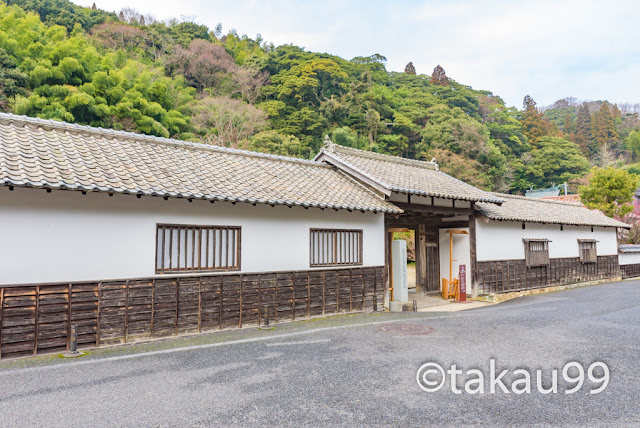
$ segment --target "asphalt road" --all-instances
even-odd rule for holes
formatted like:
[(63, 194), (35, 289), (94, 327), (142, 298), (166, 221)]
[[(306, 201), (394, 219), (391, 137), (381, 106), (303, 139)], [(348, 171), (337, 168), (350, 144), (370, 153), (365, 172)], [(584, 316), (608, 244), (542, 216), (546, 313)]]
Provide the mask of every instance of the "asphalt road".
[[(522, 298), (476, 310), (447, 314), (391, 314), (346, 316), (278, 325), (274, 331), (247, 329), (95, 351), (82, 358), (72, 360), (50, 357), (0, 363), (0, 425), (9, 427), (30, 426), (251, 426), (354, 426), (499, 425), (631, 426), (640, 424), (640, 281), (627, 281)], [(558, 393), (542, 394), (537, 391), (534, 377), (530, 394), (497, 393), (454, 394), (448, 384), (436, 392), (424, 392), (416, 383), (416, 371), (423, 363), (436, 362), (447, 368), (453, 363), (465, 371), (474, 367), (488, 375), (489, 359), (495, 358), (499, 369), (543, 370), (545, 387), (550, 384), (552, 369), (561, 371), (566, 362), (579, 361), (586, 368), (595, 361), (605, 362), (610, 371), (610, 383), (601, 394), (588, 393), (598, 386), (589, 381), (575, 394), (564, 394), (571, 385), (559, 379)], [(427, 335), (398, 335), (377, 331), (389, 323), (408, 323), (432, 327), (434, 331)], [(506, 384), (515, 379), (508, 374)]]

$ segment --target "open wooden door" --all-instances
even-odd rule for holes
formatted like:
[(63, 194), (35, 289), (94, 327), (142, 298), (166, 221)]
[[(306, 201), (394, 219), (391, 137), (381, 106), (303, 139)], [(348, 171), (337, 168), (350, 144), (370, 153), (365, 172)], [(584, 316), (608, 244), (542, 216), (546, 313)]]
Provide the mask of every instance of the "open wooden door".
[(437, 242), (427, 242), (425, 246), (426, 264), (426, 282), (422, 293), (440, 292), (440, 280), (439, 282), (440, 274), (439, 248)]

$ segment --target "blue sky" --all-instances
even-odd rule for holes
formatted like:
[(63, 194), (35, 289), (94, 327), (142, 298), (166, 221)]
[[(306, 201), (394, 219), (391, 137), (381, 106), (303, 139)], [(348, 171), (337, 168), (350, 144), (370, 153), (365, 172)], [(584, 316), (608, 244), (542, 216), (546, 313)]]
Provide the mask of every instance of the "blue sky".
[[(258, 33), (275, 45), (293, 43), (312, 51), (333, 53), (347, 59), (378, 53), (387, 57), (388, 70), (401, 71), (410, 60), (418, 72), (430, 74), (437, 64), (441, 64), (449, 76), (461, 83), (488, 90), (504, 98), (508, 105), (520, 107), (524, 96), (530, 94), (542, 106), (567, 96), (590, 100), (605, 99), (615, 102), (640, 103), (640, 0), (541, 0), (531, 1), (497, 0), (475, 1), (461, 0), (419, 1), (341, 1), (243, 0), (223, 1), (185, 0), (171, 2), (154, 0), (96, 0), (97, 7), (118, 11), (125, 6), (160, 19), (184, 16), (213, 28), (222, 22), (224, 32), (234, 28), (240, 33), (254, 37)], [(94, 0), (74, 0), (78, 4), (91, 5)]]

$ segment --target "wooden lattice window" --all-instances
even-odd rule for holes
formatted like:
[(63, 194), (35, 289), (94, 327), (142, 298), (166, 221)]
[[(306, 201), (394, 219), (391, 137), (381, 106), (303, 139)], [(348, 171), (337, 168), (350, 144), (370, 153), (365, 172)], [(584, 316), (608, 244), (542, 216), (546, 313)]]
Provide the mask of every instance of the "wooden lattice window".
[(543, 239), (524, 239), (526, 267), (548, 266), (550, 264), (549, 255), (549, 240)]
[(187, 225), (157, 224), (157, 231), (156, 273), (176, 273), (214, 271), (231, 271), (240, 269), (240, 258), (241, 228), (234, 226), (209, 226)]
[(362, 230), (310, 229), (310, 266), (314, 267), (325, 266), (337, 266), (362, 265), (362, 238), (363, 234)]
[(597, 241), (592, 239), (586, 239), (584, 240), (578, 240), (580, 260), (583, 263), (597, 263)]

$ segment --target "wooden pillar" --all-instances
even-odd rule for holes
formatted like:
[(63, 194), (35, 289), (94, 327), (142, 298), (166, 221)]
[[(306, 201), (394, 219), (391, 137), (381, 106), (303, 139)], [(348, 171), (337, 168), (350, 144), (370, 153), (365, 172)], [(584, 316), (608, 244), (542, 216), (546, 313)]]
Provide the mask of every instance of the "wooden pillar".
[(389, 293), (391, 270), (390, 246), (391, 244), (388, 229), (388, 220), (385, 215), (384, 230), (384, 246), (385, 256), (384, 281), (384, 285), (383, 306), (384, 304), (384, 297), (386, 296), (391, 297)]
[[(475, 209), (472, 215), (469, 216), (469, 229), (470, 251), (470, 274), (467, 275), (470, 279), (472, 294), (476, 295), (478, 292), (477, 256), (476, 243), (476, 214)], [(474, 204), (472, 202), (472, 209)]]
[(416, 269), (416, 293), (426, 293), (427, 287), (426, 280), (427, 276), (426, 257), (426, 224), (421, 224), (416, 228), (415, 239)]

